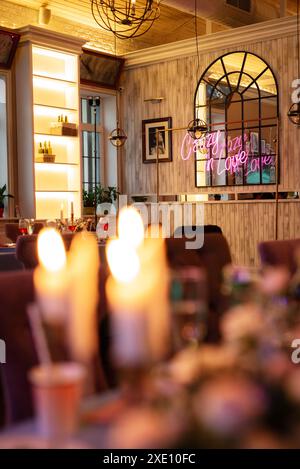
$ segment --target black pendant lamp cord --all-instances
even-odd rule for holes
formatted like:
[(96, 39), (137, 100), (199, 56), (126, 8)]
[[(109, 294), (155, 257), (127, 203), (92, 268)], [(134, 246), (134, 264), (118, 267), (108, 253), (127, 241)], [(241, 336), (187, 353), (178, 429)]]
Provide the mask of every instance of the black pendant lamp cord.
[[(119, 89), (117, 89), (116, 98), (116, 114), (117, 126), (117, 130), (119, 127)], [(115, 58), (117, 58), (117, 37), (118, 36), (114, 35), (114, 48)], [(116, 28), (116, 25), (115, 26)]]

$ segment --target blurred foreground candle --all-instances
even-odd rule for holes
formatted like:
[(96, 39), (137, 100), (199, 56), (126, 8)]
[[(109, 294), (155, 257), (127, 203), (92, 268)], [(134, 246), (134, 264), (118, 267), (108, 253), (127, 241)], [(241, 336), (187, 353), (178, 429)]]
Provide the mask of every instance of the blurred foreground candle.
[(144, 226), (143, 221), (138, 211), (133, 207), (127, 207), (121, 210), (118, 221), (118, 231), (119, 239), (125, 243), (135, 248), (142, 244), (144, 237)]
[(141, 265), (141, 270), (143, 279), (142, 282), (146, 284), (150, 292), (146, 306), (148, 318), (149, 337), (152, 360), (158, 361), (166, 357), (169, 352), (170, 344), (171, 321), (170, 316), (169, 291), (169, 273), (167, 261), (165, 240), (163, 238), (155, 239), (147, 238), (144, 242), (138, 249), (138, 253)]
[(67, 300), (68, 280), (66, 264), (66, 254), (62, 238), (58, 232), (53, 228), (45, 228), (40, 233), (38, 239), (38, 249), (39, 265), (34, 272), (34, 283), (38, 304), (44, 319), (50, 323), (60, 323), (64, 321), (67, 308)]
[(145, 365), (150, 360), (150, 353), (148, 335), (147, 315), (145, 309), (146, 291), (147, 285), (143, 284), (140, 274), (140, 268), (139, 259), (135, 250), (119, 240), (112, 240), (107, 247), (107, 258), (112, 274), (108, 280), (106, 286), (107, 295), (112, 311), (113, 357), (118, 367), (137, 367)]
[(77, 234), (72, 242), (68, 258), (68, 263), (70, 282), (69, 313), (68, 330), (72, 358), (85, 363), (89, 361), (97, 349), (97, 332), (96, 309), (98, 301), (98, 283), (99, 261), (98, 245), (95, 236), (87, 232), (83, 232)]
[(168, 352), (170, 328), (168, 294), (168, 274), (166, 262), (164, 240), (143, 240), (142, 222), (137, 212), (133, 213), (134, 209), (130, 208), (122, 211), (120, 215), (119, 226), (119, 240), (112, 240), (107, 247), (107, 257), (112, 275), (108, 280), (106, 288), (108, 300), (112, 309), (113, 349), (114, 356), (118, 365), (125, 366), (136, 366), (149, 363), (163, 359)]

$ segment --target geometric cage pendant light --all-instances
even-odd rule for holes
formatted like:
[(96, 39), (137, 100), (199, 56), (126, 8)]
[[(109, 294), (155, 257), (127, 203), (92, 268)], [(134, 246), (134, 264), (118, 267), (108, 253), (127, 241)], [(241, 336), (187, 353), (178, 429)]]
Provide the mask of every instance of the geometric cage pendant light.
[(119, 100), (121, 91), (120, 87), (117, 91), (116, 100), (116, 104), (117, 124), (116, 128), (112, 130), (108, 137), (109, 140), (112, 145), (118, 148), (122, 147), (125, 143), (127, 139), (127, 136), (125, 132), (119, 125)]
[(109, 138), (111, 144), (116, 147), (122, 147), (125, 143), (127, 139), (127, 136), (124, 130), (119, 127), (119, 122), (117, 122), (117, 126), (110, 134), (108, 138)]
[(113, 33), (118, 39), (126, 39), (140, 36), (146, 33), (151, 27), (153, 23), (160, 16), (160, 7), (159, 9), (160, 0), (91, 0), (91, 9), (94, 19), (100, 27)]

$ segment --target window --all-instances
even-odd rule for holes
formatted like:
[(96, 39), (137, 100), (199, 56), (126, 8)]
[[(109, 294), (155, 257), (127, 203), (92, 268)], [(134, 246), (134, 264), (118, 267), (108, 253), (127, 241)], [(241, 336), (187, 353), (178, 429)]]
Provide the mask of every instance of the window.
[(207, 121), (209, 132), (198, 141), (196, 156), (196, 187), (212, 186), (274, 184), (276, 180), (277, 142), (278, 112), (278, 92), (277, 85), (273, 72), (263, 59), (253, 54), (246, 52), (237, 52), (227, 54), (219, 58), (209, 66), (202, 76), (198, 84), (195, 96), (195, 117)]
[(100, 105), (96, 107), (93, 107), (91, 101), (88, 97), (81, 97), (81, 135), (82, 149), (83, 171), (83, 190), (89, 192), (93, 191), (96, 186), (103, 182), (103, 170), (102, 166), (103, 158), (103, 129), (101, 116), (102, 112), (102, 102), (100, 99)]

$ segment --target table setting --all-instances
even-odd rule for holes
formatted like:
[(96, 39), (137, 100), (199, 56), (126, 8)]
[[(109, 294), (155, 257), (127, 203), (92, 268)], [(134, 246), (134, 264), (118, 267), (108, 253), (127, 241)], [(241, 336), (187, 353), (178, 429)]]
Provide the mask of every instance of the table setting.
[[(38, 237), (39, 266), (34, 270), (35, 302), (28, 306), (27, 312), (39, 362), (27, 375), (32, 389), (35, 419), (9, 428), (0, 437), (0, 447), (95, 448), (296, 448), (300, 442), (300, 324), (299, 320), (300, 292), (300, 253), (295, 256), (298, 268), (293, 275), (283, 267), (258, 269), (234, 266), (225, 267), (223, 274), (223, 292), (228, 298), (228, 308), (219, 319), (221, 339), (217, 344), (205, 342), (207, 318), (210, 313), (207, 301), (207, 284), (204, 269), (187, 265), (172, 271), (168, 266), (164, 239), (146, 238), (142, 219), (134, 208), (125, 208), (120, 213), (117, 237), (106, 242), (106, 257), (110, 272), (105, 287), (110, 310), (110, 357), (117, 379), (117, 388), (97, 394), (94, 387), (92, 362), (97, 346), (95, 309), (99, 293), (97, 287), (99, 256), (97, 240), (91, 233), (83, 231), (74, 237), (70, 250), (66, 253), (59, 232), (52, 227), (45, 228)], [(64, 355), (63, 360), (53, 362), (53, 349), (60, 342)]]

